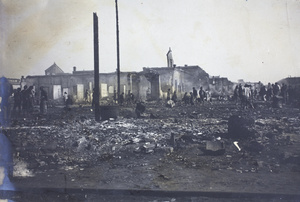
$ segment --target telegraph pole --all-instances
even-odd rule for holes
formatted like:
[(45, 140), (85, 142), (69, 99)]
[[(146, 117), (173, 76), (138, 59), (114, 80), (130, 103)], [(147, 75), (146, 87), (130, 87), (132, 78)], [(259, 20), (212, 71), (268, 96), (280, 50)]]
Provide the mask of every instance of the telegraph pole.
[(99, 49), (98, 30), (98, 18), (96, 13), (93, 13), (93, 19), (94, 25), (93, 23), (94, 31), (93, 29), (94, 33), (94, 85), (95, 83), (93, 95), (93, 100), (95, 107), (95, 119), (96, 121), (100, 121), (100, 117), (99, 98)]
[(116, 33), (117, 49), (117, 95), (118, 105), (120, 102), (120, 61), (119, 44), (119, 32), (118, 11), (118, 4), (117, 0), (115, 0), (116, 16)]

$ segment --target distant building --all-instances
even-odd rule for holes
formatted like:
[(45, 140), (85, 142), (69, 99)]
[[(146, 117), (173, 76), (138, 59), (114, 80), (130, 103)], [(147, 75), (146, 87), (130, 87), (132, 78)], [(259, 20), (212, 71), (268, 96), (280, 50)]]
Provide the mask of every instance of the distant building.
[(55, 62), (54, 63), (54, 64), (50, 66), (50, 67), (45, 70), (45, 75), (55, 75), (64, 74), (63, 70), (59, 67), (57, 66)]

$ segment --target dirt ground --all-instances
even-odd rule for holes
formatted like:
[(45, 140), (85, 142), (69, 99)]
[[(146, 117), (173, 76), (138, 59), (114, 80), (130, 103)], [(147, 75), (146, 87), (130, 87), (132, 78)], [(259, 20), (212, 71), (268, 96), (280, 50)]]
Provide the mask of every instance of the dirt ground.
[[(120, 108), (120, 116), (116, 119), (95, 122), (93, 109), (87, 105), (74, 105), (71, 110), (66, 110), (61, 106), (49, 107), (47, 115), (39, 115), (38, 108), (30, 115), (13, 116), (10, 126), (1, 128), (12, 144), (14, 171), (11, 181), (17, 189), (59, 189), (63, 190), (78, 189), (146, 190), (169, 191), (188, 191), (216, 193), (240, 193), (275, 194), (293, 195), (296, 202), (299, 196), (300, 174), (300, 118), (299, 109), (284, 105), (279, 109), (272, 108), (270, 103), (256, 102), (255, 109), (243, 109), (234, 103), (226, 101), (215, 101), (215, 102), (192, 106), (177, 105), (173, 108), (166, 108), (162, 102), (145, 102), (147, 109), (142, 118), (136, 119), (133, 106), (124, 106)], [(228, 132), (228, 121), (232, 114), (253, 119), (255, 123), (250, 127), (253, 135), (248, 137), (244, 135), (232, 137)], [(219, 151), (207, 151), (207, 143), (219, 141), (224, 147)], [(84, 201), (94, 201), (92, 195), (85, 195)], [(173, 197), (161, 201), (177, 201)], [(158, 201), (155, 199), (148, 199), (144, 201)], [(233, 143), (236, 141), (241, 150)], [(173, 133), (175, 140), (171, 138)]]

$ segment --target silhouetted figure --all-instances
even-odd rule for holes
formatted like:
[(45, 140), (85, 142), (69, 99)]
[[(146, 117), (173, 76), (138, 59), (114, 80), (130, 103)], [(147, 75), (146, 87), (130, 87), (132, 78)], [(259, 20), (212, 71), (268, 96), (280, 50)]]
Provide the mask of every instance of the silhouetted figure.
[(15, 114), (17, 109), (18, 109), (17, 113), (20, 114), (21, 110), (21, 88), (17, 88), (15, 92), (14, 93), (14, 98), (13, 96), (14, 100), (13, 113)]
[(120, 105), (123, 105), (124, 101), (124, 93), (121, 93), (119, 100), (120, 101)]
[(47, 103), (48, 99), (47, 92), (42, 88), (44, 87), (40, 87), (41, 94), (40, 95), (40, 113), (45, 114), (47, 113)]
[(201, 86), (199, 92), (200, 99), (200, 103), (203, 103), (204, 101), (205, 96), (205, 92), (202, 88)]
[(137, 118), (140, 118), (142, 113), (144, 113), (146, 109), (145, 105), (141, 102), (138, 102), (136, 105), (135, 112), (137, 116)]
[(170, 89), (168, 89), (167, 94), (167, 101), (171, 99), (171, 93)]
[(69, 106), (73, 105), (73, 101), (71, 95), (68, 95), (68, 97), (66, 101), (66, 110), (70, 111), (71, 109), (71, 107)]
[(177, 95), (175, 90), (172, 96), (172, 100), (175, 104), (177, 101)]

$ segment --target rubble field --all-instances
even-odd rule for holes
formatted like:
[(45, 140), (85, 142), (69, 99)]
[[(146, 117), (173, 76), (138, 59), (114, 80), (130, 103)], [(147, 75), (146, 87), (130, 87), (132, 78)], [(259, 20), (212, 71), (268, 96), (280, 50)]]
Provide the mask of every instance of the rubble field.
[[(2, 131), (12, 143), (14, 169), (12, 181), (16, 187), (37, 188), (82, 188), (105, 189), (134, 189), (184, 191), (207, 191), (269, 193), (299, 194), (300, 176), (300, 118), (299, 109), (284, 105), (283, 108), (272, 108), (270, 103), (257, 102), (254, 109), (242, 109), (239, 105), (226, 101), (217, 101), (212, 103), (190, 106), (178, 104), (173, 108), (166, 108), (162, 102), (146, 102), (146, 111), (141, 118), (137, 119), (134, 112), (134, 106), (126, 106), (120, 107), (120, 115), (117, 119), (113, 119), (95, 122), (93, 109), (86, 105), (74, 105), (70, 111), (59, 106), (48, 108), (48, 115), (40, 115), (38, 110), (28, 117), (20, 116), (13, 118), (9, 127), (2, 127)], [(238, 118), (242, 117), (253, 121), (238, 124), (241, 129), (234, 136), (228, 132), (229, 119), (234, 116)]]

